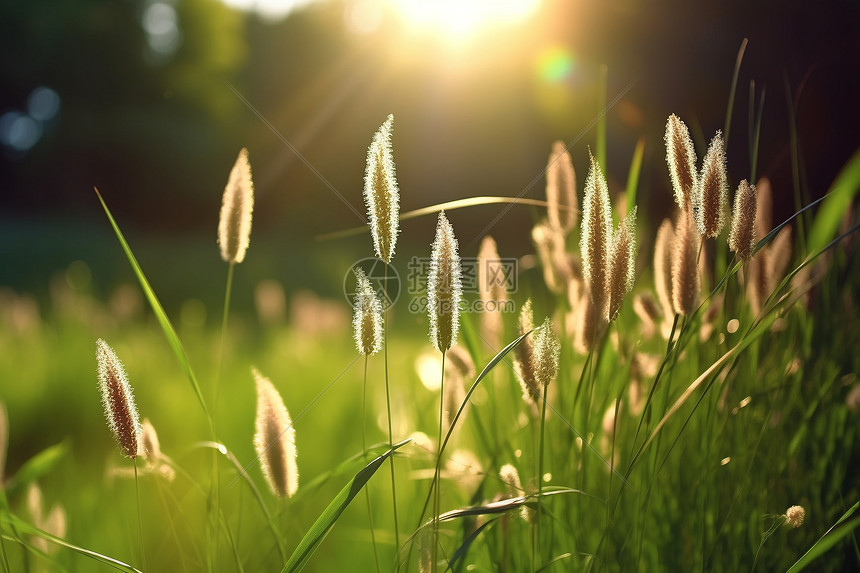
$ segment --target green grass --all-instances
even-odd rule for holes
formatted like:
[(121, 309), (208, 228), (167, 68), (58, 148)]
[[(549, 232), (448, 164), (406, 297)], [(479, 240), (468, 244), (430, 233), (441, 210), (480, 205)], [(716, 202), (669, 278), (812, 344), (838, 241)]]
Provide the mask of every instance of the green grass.
[[(439, 396), (420, 383), (415, 360), (431, 351), (422, 316), (408, 313), (406, 296), (389, 314), (391, 422), (396, 451), (390, 453), (383, 356), (369, 358), (367, 416), (362, 422), (364, 360), (354, 350), (345, 302), (333, 327), (313, 331), (304, 323), (265, 324), (249, 313), (231, 315), (222, 343), (219, 308), (209, 308), (209, 327), (166, 314), (142, 268), (132, 265), (149, 306), (142, 314), (123, 319), (83, 284), (57, 282), (41, 315), (23, 323), (9, 318), (27, 307), (21, 296), (7, 297), (0, 331), (2, 398), (9, 413), (9, 452), (0, 510), (4, 569), (12, 571), (142, 569), (142, 550), (150, 571), (299, 571), (377, 570), (370, 521), (382, 571), (415, 570), (434, 519), (428, 513), (436, 456)], [(460, 335), (479, 372), (443, 441), (440, 464), (438, 558), (455, 571), (690, 571), (797, 570), (809, 564), (817, 571), (841, 571), (860, 565), (854, 530), (858, 524), (858, 412), (845, 404), (860, 371), (857, 287), (860, 267), (838, 224), (860, 187), (860, 155), (855, 155), (833, 184), (832, 193), (812, 213), (809, 236), (798, 238), (787, 276), (760, 316), (752, 316), (731, 258), (713, 262), (715, 288), (693, 315), (676, 320), (677, 342), (644, 337), (630, 297), (589, 356), (577, 354), (563, 327), (560, 377), (549, 385), (543, 426), (523, 399), (507, 353), (521, 339), (508, 315), (505, 349), (490, 348), (480, 339), (477, 314), (464, 315)], [(95, 339), (107, 339), (124, 362), (142, 415), (153, 422), (176, 476), (172, 481), (142, 469), (139, 482), (141, 542), (135, 485), (105, 426), (96, 388)], [(293, 499), (272, 498), (258, 467), (253, 446), (255, 399), (252, 366), (264, 371), (281, 393), (296, 428), (300, 486)], [(47, 504), (62, 503), (69, 518), (64, 541), (36, 529), (25, 504), (26, 485), (39, 482)], [(527, 272), (514, 298), (519, 309), (527, 291), (560, 327), (568, 302), (547, 292), (536, 272)], [(805, 266), (827, 261), (827, 268), (807, 298), (790, 278)], [(806, 521), (798, 530), (779, 526), (780, 515), (792, 504), (806, 508)], [(504, 463), (517, 467), (524, 489), (513, 496), (497, 474)], [(391, 485), (385, 463), (393, 455), (401, 546), (396, 548)], [(706, 312), (720, 294), (725, 302), (707, 339), (700, 335)], [(635, 378), (647, 399), (643, 412), (633, 412), (629, 390)], [(634, 293), (650, 291), (653, 280), (648, 269), (638, 275)], [(655, 360), (656, 372), (633, 371), (636, 355)], [(132, 262), (135, 245), (123, 242), (119, 224), (108, 215), (127, 258)], [(47, 555), (33, 548), (33, 534), (57, 544)], [(639, 144), (628, 186), (634, 190), (643, 152)], [(603, 416), (618, 399), (623, 404), (613, 417)], [(736, 332), (726, 328), (732, 317), (740, 322)], [(652, 253), (639, 253), (640, 268)]]

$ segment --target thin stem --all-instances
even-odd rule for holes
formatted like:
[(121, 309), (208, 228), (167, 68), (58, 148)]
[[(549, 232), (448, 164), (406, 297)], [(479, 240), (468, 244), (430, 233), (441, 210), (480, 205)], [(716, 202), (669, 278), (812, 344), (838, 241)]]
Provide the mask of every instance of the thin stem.
[(541, 550), (541, 526), (542, 506), (541, 499), (543, 478), (544, 462), (544, 445), (545, 423), (545, 414), (547, 401), (546, 399), (547, 385), (544, 385), (542, 392), (542, 401), (540, 425), (539, 440), (538, 474), (537, 478), (538, 482), (537, 491), (537, 504), (538, 514), (536, 524), (536, 553), (539, 554)]
[(235, 263), (231, 262), (228, 268), (225, 296), (222, 315), (222, 321), (220, 343), (213, 393), (213, 411), (217, 406), (219, 386), (225, 346), (228, 320)]
[(138, 515), (139, 533), (139, 538), (140, 548), (144, 572), (147, 568), (146, 564), (145, 549), (143, 539), (142, 514), (139, 488), (138, 471), (136, 457), (133, 460), (134, 473)]
[(437, 568), (439, 533), (440, 497), (441, 486), (440, 481), (443, 414), (444, 404), (444, 383), (445, 361), (446, 353), (443, 349), (442, 353), (440, 387), (439, 416), (439, 421), (437, 439), (437, 458), (435, 466), (433, 483), (434, 491), (433, 536), (431, 571), (435, 572)]
[[(384, 335), (383, 344), (386, 398), (387, 417), (389, 438), (389, 448), (393, 448), (393, 440), (391, 407), (389, 378), (388, 355), (388, 308), (386, 307), (383, 316), (383, 325)], [(399, 538), (399, 531), (394, 463), (394, 455), (389, 456), (394, 520), (395, 548), (395, 571), (399, 570), (400, 565), (399, 560), (400, 543)], [(386, 262), (384, 274), (383, 288), (387, 289), (388, 265)], [(388, 302), (387, 291), (384, 292), (386, 304)]]
[(7, 549), (6, 551), (5, 541), (2, 535), (0, 535), (0, 553), (2, 553), (2, 557), (3, 569), (5, 573), (11, 573), (11, 568), (8, 560)]
[[(365, 457), (367, 453), (366, 436), (366, 413), (367, 379), (368, 355), (365, 354), (363, 383), (362, 406), (362, 447)], [(376, 542), (370, 500), (369, 487), (364, 488), (367, 507), (374, 558), (376, 566), (377, 573), (381, 572), (379, 561)]]

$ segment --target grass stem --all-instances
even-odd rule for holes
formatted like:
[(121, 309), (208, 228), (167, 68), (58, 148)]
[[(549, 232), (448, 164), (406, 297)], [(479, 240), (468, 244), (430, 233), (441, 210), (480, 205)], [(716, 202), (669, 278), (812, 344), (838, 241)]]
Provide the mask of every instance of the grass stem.
[[(367, 391), (367, 377), (368, 357), (365, 353), (363, 384), (362, 403), (362, 447), (365, 457), (367, 456), (366, 433), (366, 413)], [(373, 552), (377, 573), (381, 572), (378, 554), (374, 528), (369, 490), (369, 488), (364, 487), (372, 545)]]
[(144, 572), (147, 568), (146, 563), (146, 555), (143, 537), (142, 514), (140, 497), (137, 459), (134, 457), (133, 462), (137, 507), (139, 531), (139, 543), (143, 568)]

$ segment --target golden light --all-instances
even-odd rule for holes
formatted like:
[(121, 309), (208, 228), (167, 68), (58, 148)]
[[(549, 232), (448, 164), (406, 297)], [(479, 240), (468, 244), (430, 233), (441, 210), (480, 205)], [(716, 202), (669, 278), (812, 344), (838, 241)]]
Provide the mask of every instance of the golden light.
[(541, 0), (396, 0), (392, 4), (400, 14), (405, 24), (413, 28), (431, 32), (448, 41), (457, 42), (463, 41), (497, 25), (513, 24), (525, 21), (537, 10)]

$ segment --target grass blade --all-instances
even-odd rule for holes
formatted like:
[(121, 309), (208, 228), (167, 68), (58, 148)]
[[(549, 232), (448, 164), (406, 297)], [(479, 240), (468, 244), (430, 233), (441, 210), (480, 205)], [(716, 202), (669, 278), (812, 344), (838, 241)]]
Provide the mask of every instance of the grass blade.
[(860, 517), (855, 518), (843, 526), (839, 527), (846, 520), (860, 507), (860, 501), (858, 501), (811, 547), (804, 555), (787, 570), (787, 573), (796, 573), (802, 570), (808, 565), (821, 556), (834, 546), (837, 542), (850, 533), (860, 524)]
[(119, 570), (131, 573), (142, 573), (141, 571), (128, 564), (100, 553), (77, 546), (61, 538), (52, 535), (32, 525), (12, 514), (6, 514), (1, 518), (10, 524), (20, 532), (40, 537), (50, 542), (72, 550), (83, 555)]
[(852, 156), (837, 176), (820, 208), (817, 213), (809, 233), (808, 252), (816, 252), (823, 249), (834, 235), (840, 224), (844, 214), (848, 209), (854, 197), (860, 189), (860, 148)]
[(447, 568), (446, 571), (453, 570), (458, 560), (464, 557), (475, 540), (487, 527), (495, 523), (498, 518), (487, 521), (470, 534), (452, 555)]
[(352, 478), (325, 509), (300, 542), (283, 568), (281, 573), (289, 573), (301, 571), (322, 541), (330, 531), (340, 516), (369, 480), (394, 451), (411, 441), (407, 439), (394, 445), (386, 452), (372, 461)]
[(201, 406), (211, 426), (212, 421), (200, 388), (189, 362), (187, 355), (184, 350), (176, 332), (132, 252), (119, 227), (98, 190), (93, 188), (124, 251), (129, 262), (132, 267), (160, 325), (170, 345), (183, 367)]
[(50, 472), (63, 457), (69, 452), (70, 446), (68, 441), (64, 441), (47, 448), (38, 453), (24, 463), (14, 476), (10, 479), (6, 486), (10, 495), (14, 497), (19, 490), (29, 484), (35, 481), (40, 477)]
[[(645, 138), (640, 138), (637, 143), (631, 162), (628, 174), (626, 189), (626, 208), (628, 214), (636, 204), (637, 193), (645, 147)], [(623, 219), (624, 214), (619, 214)]]

